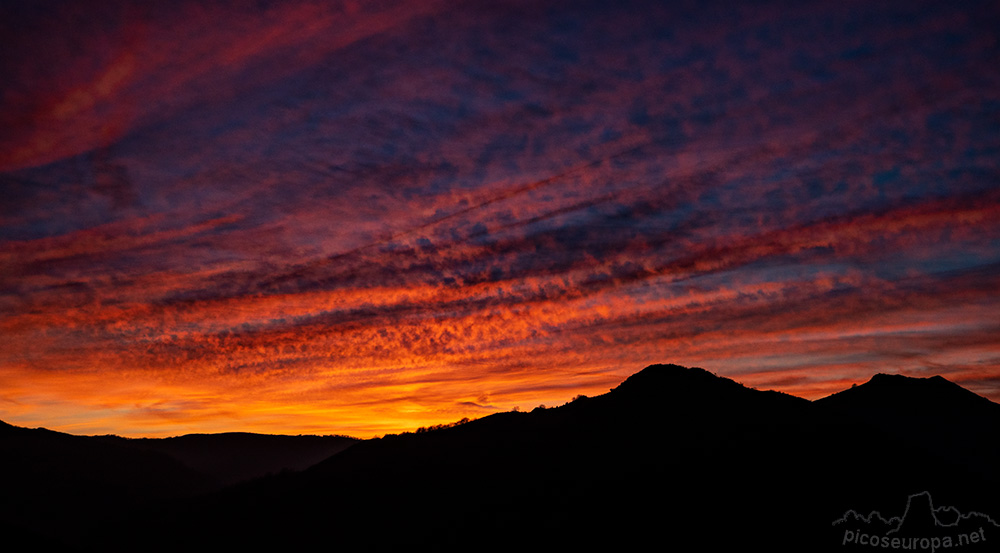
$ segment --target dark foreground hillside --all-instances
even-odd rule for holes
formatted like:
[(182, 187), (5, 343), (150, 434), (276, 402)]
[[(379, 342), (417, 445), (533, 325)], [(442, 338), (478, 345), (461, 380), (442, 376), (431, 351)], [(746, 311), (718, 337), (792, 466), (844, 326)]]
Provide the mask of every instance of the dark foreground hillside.
[[(165, 495), (162, 500), (132, 509), (104, 527), (57, 535), (69, 544), (102, 549), (248, 549), (321, 547), (342, 550), (397, 550), (417, 547), (444, 550), (495, 550), (585, 547), (640, 548), (654, 542), (659, 549), (726, 550), (762, 547), (770, 551), (870, 551), (869, 540), (886, 538), (886, 550), (892, 550), (891, 538), (922, 539), (966, 539), (956, 551), (987, 551), (1000, 540), (1000, 478), (989, 467), (1000, 466), (995, 437), (1000, 429), (1000, 407), (945, 380), (878, 376), (870, 382), (815, 403), (779, 393), (753, 390), (699, 369), (657, 365), (644, 369), (607, 394), (529, 413), (504, 413), (449, 428), (360, 442), (304, 471), (275, 474), (215, 492)], [(887, 519), (901, 517), (879, 526), (871, 511)]]
[(171, 501), (188, 501), (234, 483), (284, 471), (304, 469), (356, 443), (355, 439), (337, 436), (279, 436), (237, 433), (183, 436), (163, 439), (127, 439), (114, 436), (77, 436), (41, 429), (19, 428), (0, 422), (0, 535), (27, 543), (100, 547), (123, 528), (135, 523), (134, 514)]

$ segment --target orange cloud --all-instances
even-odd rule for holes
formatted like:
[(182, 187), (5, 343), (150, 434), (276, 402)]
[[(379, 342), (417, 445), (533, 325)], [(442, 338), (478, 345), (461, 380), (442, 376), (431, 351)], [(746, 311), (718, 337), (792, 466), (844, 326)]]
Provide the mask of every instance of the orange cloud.
[(995, 151), (992, 40), (962, 18), (917, 10), (904, 19), (882, 4), (848, 8), (805, 3), (788, 14), (709, 4), (694, 12), (651, 1), (638, 14), (628, 5), (293, 2), (250, 10), (239, 4), (181, 2), (171, 8), (114, 2), (0, 17), (12, 53), (0, 65), (6, 86), (0, 100), (0, 348), (0, 419), (82, 432), (148, 435), (223, 430), (380, 434), (601, 393), (644, 365), (663, 361), (704, 367), (755, 385), (817, 398), (881, 371), (941, 372), (994, 399), (1000, 398), (995, 344), (1000, 228)]

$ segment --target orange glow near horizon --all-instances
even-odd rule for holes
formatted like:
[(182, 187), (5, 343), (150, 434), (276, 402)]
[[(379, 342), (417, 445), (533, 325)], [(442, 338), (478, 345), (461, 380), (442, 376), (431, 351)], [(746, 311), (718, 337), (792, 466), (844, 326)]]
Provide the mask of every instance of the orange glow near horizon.
[(180, 2), (170, 8), (123, 2), (0, 11), (0, 31), (11, 51), (0, 74), (0, 188), (0, 421), (76, 433), (157, 436), (230, 431), (376, 436), (604, 393), (650, 363), (702, 367), (750, 386), (817, 400), (883, 372), (923, 376), (938, 374), (1000, 403), (1000, 177), (996, 162), (1000, 77), (989, 54), (997, 38), (971, 24), (983, 8), (863, 6), (807, 2), (788, 13), (709, 5), (691, 10), (649, 2), (639, 15), (632, 7), (554, 2), (323, 2), (296, 0), (250, 9), (237, 2)]

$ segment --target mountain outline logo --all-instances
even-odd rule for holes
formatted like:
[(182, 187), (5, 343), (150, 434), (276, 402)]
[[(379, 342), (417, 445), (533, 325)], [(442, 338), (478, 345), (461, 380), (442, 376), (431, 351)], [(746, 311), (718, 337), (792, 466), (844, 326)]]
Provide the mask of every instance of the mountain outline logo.
[(884, 517), (880, 511), (871, 511), (867, 516), (852, 509), (847, 510), (843, 516), (833, 521), (833, 527), (844, 528), (840, 544), (845, 548), (881, 549), (921, 551), (932, 552), (957, 548), (970, 551), (1000, 546), (1000, 523), (988, 514), (976, 511), (962, 512), (954, 506), (935, 507), (930, 491), (923, 491), (908, 496), (906, 506), (901, 516)]

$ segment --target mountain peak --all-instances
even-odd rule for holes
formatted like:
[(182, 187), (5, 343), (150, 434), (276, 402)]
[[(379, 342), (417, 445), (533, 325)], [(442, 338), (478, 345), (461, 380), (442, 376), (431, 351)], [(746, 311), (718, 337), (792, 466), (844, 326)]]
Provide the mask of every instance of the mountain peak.
[(817, 400), (818, 403), (834, 407), (855, 407), (899, 411), (918, 411), (925, 412), (930, 409), (938, 412), (957, 409), (962, 410), (1000, 410), (1000, 406), (958, 385), (939, 375), (924, 378), (895, 374), (877, 373), (867, 382)]
[(668, 393), (672, 390), (692, 391), (696, 389), (709, 389), (719, 386), (723, 386), (743, 388), (743, 386), (729, 379), (718, 376), (702, 368), (689, 368), (673, 364), (654, 364), (647, 367), (629, 377), (613, 390), (617, 393), (623, 393), (647, 395), (651, 393), (658, 394)]
[(928, 377), (915, 377), (898, 374), (877, 373), (868, 382), (857, 388), (865, 387), (904, 394), (958, 394), (971, 396), (976, 395), (939, 375)]
[(688, 409), (703, 410), (711, 406), (725, 405), (730, 407), (766, 409), (775, 404), (783, 405), (797, 403), (808, 404), (807, 400), (773, 391), (758, 391), (726, 377), (720, 376), (701, 368), (689, 368), (673, 364), (657, 364), (649, 366), (627, 378), (609, 394), (613, 401), (622, 401), (635, 405), (644, 405), (649, 409)]
[(877, 385), (888, 386), (957, 386), (952, 383), (940, 375), (936, 375), (929, 377), (913, 377), (900, 374), (884, 373), (877, 373), (870, 378), (868, 383)]

